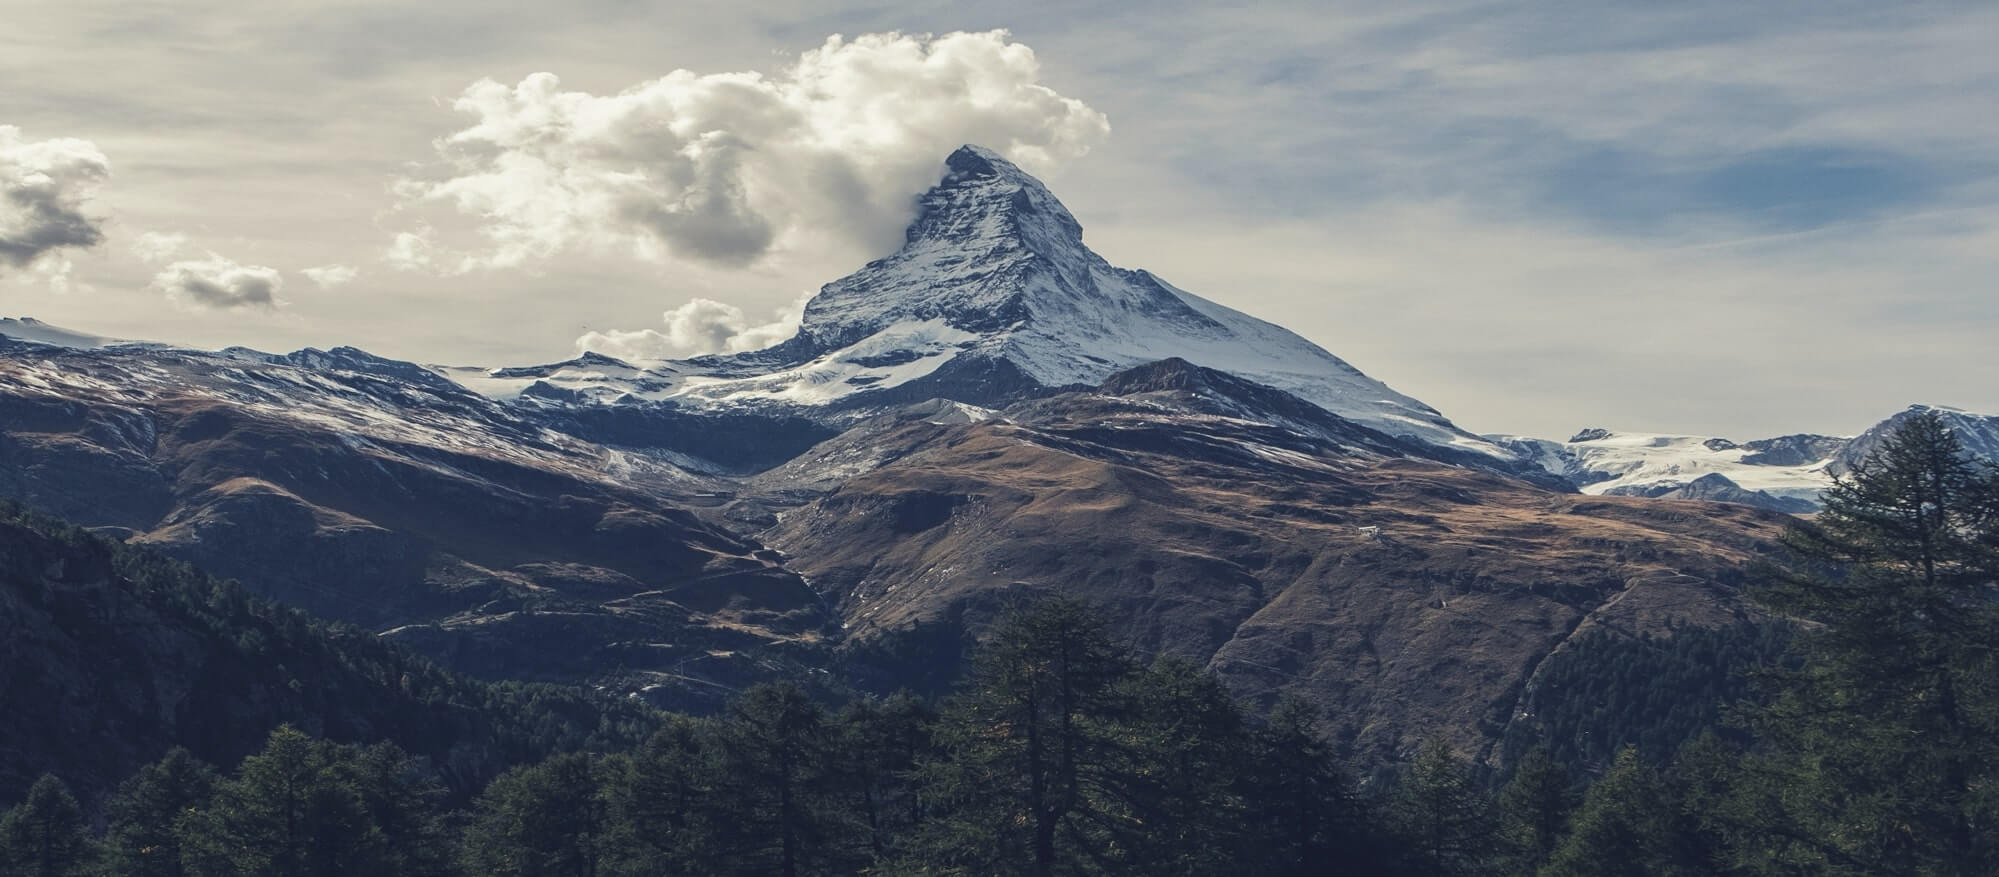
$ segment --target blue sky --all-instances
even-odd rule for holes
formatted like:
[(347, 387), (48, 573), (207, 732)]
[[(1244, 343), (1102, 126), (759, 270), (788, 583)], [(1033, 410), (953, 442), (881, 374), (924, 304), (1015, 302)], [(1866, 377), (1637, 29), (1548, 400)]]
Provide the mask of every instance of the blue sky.
[[(755, 324), (878, 253), (912, 159), (880, 157), (929, 140), (855, 146), (859, 190), (883, 202), (849, 236), (813, 232), (836, 199), (786, 201), (773, 250), (697, 259), (696, 243), (589, 226), (600, 214), (569, 213), (558, 230), (517, 212), (510, 232), (533, 238), (530, 256), (469, 271), (392, 258), (398, 233), (475, 241), (494, 227), (460, 195), (413, 203), (407, 181), (436, 185), (458, 173), (435, 144), (473, 124), (453, 103), (480, 78), (511, 86), (540, 71), (559, 75), (563, 91), (606, 98), (683, 69), (781, 76), (830, 35), (1006, 30), (1038, 63), (1031, 82), (1108, 119), (1108, 134), (1092, 134), (1082, 116), (1000, 105), (969, 115), (915, 102), (946, 133), (1082, 138), (1088, 151), (1052, 145), (1037, 166), (1107, 258), (1291, 328), (1477, 431), (1565, 435), (1584, 425), (1753, 437), (1792, 431), (1853, 432), (1913, 401), (1999, 412), (1999, 171), (1990, 145), (1999, 141), (1999, 8), (1972, 4), (1514, 3), (976, 4), (643, 3), (607, 0), (510, 7), (447, 0), (438, 3), (310, 2), (275, 15), (244, 4), (52, 2), (0, 34), (0, 120), (28, 141), (77, 137), (100, 149), (110, 168), (90, 204), (106, 220), (102, 244), (57, 252), (69, 266), (0, 267), (0, 309), (110, 334), (278, 349), (347, 343), (417, 360), (503, 364), (567, 357), (584, 332), (646, 329), (696, 297), (728, 303)], [(225, 282), (222, 297), (197, 295), (161, 278), (169, 262)], [(255, 268), (276, 273), (276, 306), (262, 307)], [(348, 268), (353, 278), (323, 287), (299, 271)]]

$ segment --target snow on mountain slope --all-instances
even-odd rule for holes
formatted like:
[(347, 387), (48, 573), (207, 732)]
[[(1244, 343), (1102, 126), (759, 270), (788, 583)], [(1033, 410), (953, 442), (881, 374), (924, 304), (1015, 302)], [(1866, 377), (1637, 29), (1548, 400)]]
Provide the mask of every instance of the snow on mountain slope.
[[(1780, 500), (1800, 500), (1816, 504), (1820, 491), (1873, 452), (1909, 418), (1928, 411), (1939, 412), (1971, 456), (1999, 462), (1999, 416), (1974, 413), (1955, 408), (1916, 404), (1879, 422), (1852, 438), (1799, 434), (1740, 443), (1717, 437), (1584, 430), (1565, 442), (1501, 435), (1487, 437), (1551, 473), (1563, 476), (1589, 494), (1682, 498), (1715, 493), (1718, 475), (1747, 493), (1763, 492)], [(1788, 511), (1789, 502), (1763, 504)]]
[(1830, 472), (1842, 474), (1872, 453), (1910, 418), (1929, 411), (1937, 412), (1969, 454), (1999, 462), (1999, 415), (1978, 414), (1951, 407), (1918, 404), (1883, 420), (1843, 446), (1828, 467)]
[(337, 434), (355, 451), (408, 458), (425, 467), (450, 467), (428, 451), (478, 457), (555, 470), (593, 481), (681, 486), (704, 483), (668, 455), (630, 453), (584, 441), (542, 425), (522, 411), (474, 394), (418, 365), (373, 356), (353, 348), (307, 349), (280, 356), (239, 348), (203, 351), (150, 344), (89, 344), (90, 336), (56, 329), (41, 335), (64, 343), (37, 341), (22, 346), (11, 332), (0, 343), (0, 387), (22, 398), (97, 402), (140, 413), (167, 400), (177, 404), (220, 403), (251, 414)]
[[(1796, 436), (1740, 444), (1718, 437), (1617, 432), (1588, 428), (1566, 442), (1505, 436), (1490, 437), (1516, 449), (1549, 471), (1567, 477), (1588, 494), (1660, 495), (1710, 475), (1721, 475), (1748, 492), (1762, 491), (1774, 497), (1812, 501), (1831, 480), (1826, 468), (1844, 439), (1815, 436)], [(1818, 454), (1790, 452), (1799, 443), (1818, 449)]]
[(578, 361), (541, 368), (532, 381), (513, 384), (536, 369), (506, 369), (479, 374), (440, 372), (477, 391), (505, 397), (530, 393), (534, 380), (590, 403), (668, 402), (704, 407), (777, 406), (859, 411), (902, 399), (884, 391), (908, 388), (979, 405), (1001, 402), (1022, 384), (1047, 388), (1097, 384), (1120, 370), (1174, 356), (1284, 390), (1347, 418), (1392, 435), (1510, 460), (1508, 451), (1459, 429), (1435, 410), (1374, 380), (1311, 342), (1283, 328), (1193, 295), (1142, 271), (1114, 268), (1083, 244), (1080, 224), (1042, 184), (993, 152), (969, 145), (949, 156), (943, 180), (921, 198), (903, 248), (823, 288), (806, 306), (798, 335), (776, 347), (752, 353), (630, 366), (632, 374), (614, 374)]
[(82, 349), (95, 349), (115, 345), (140, 344), (145, 343), (106, 338), (55, 326), (30, 317), (16, 318), (0, 318), (0, 336), (10, 339), (44, 345)]

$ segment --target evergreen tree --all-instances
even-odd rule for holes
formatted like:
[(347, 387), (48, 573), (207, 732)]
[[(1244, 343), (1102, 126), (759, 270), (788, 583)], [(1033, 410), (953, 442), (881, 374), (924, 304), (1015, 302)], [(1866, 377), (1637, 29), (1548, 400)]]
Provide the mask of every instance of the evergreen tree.
[(94, 863), (96, 849), (87, 832), (87, 825), (78, 803), (62, 781), (51, 775), (43, 775), (32, 785), (23, 801), (0, 817), (0, 865), (1, 873), (23, 877), (69, 877), (86, 874)]
[(1641, 761), (1635, 746), (1622, 750), (1610, 770), (1590, 787), (1572, 821), (1569, 832), (1540, 872), (1543, 877), (1660, 877), (1673, 873), (1666, 858), (1664, 840), (1672, 828), (1657, 776)]
[(1442, 875), (1472, 875), (1488, 873), (1500, 849), (1498, 829), (1492, 803), (1472, 776), (1471, 766), (1459, 759), (1445, 741), (1436, 738), (1423, 744), (1413, 764), (1397, 788), (1392, 805), (1395, 823), (1423, 873)]
[(1500, 794), (1499, 804), (1504, 836), (1509, 845), (1515, 873), (1532, 875), (1551, 857), (1561, 840), (1575, 802), (1575, 788), (1568, 772), (1554, 762), (1549, 750), (1544, 746), (1529, 750), (1515, 766), (1514, 774)]
[(1254, 851), (1246, 845), (1246, 777), (1251, 775), (1252, 742), (1241, 713), (1218, 678), (1185, 659), (1163, 657), (1118, 687), (1116, 721), (1104, 725), (1106, 763), (1085, 775), (1103, 798), (1092, 832), (1100, 835), (1106, 864), (1122, 872), (1155, 875), (1225, 874)]
[(722, 725), (721, 745), (720, 804), (726, 808), (722, 823), (721, 854), (737, 873), (774, 874), (783, 877), (823, 873), (841, 854), (833, 847), (841, 837), (860, 834), (837, 824), (848, 816), (830, 805), (833, 738), (825, 710), (794, 683), (779, 683), (754, 686), (732, 705)]
[(1368, 826), (1359, 800), (1318, 729), (1318, 710), (1303, 699), (1287, 696), (1277, 701), (1263, 727), (1255, 732), (1251, 744), (1253, 759), (1242, 796), (1248, 809), (1250, 860), (1256, 863), (1256, 871), (1278, 877), (1308, 877), (1331, 873), (1374, 873), (1388, 870), (1392, 853)]
[(358, 787), (343, 772), (343, 760), (352, 756), (351, 750), (311, 738), (288, 725), (273, 731), (261, 753), (246, 758), (230, 778), (219, 784), (209, 806), (189, 814), (179, 823), (184, 864), (189, 874), (222, 877), (330, 877), (378, 869), (384, 863), (384, 838), (370, 818)]
[(385, 741), (356, 752), (346, 749), (354, 756), (343, 760), (343, 780), (357, 791), (373, 833), (380, 835), (380, 855), (373, 867), (373, 874), (407, 877), (442, 877), (451, 871), (450, 843), (439, 814), (445, 791), (425, 764), (413, 759), (396, 746)]
[(1090, 784), (1107, 760), (1106, 725), (1116, 716), (1115, 686), (1133, 672), (1131, 664), (1111, 642), (1098, 615), (1078, 600), (1054, 598), (1012, 609), (1002, 618), (977, 656), (965, 690), (947, 707), (939, 724), (938, 741), (943, 753), (924, 767), (923, 795), (938, 808), (902, 861), (917, 873), (1050, 876), (1056, 873), (1087, 873), (1105, 854), (1096, 844), (1103, 815)]
[(717, 827), (712, 813), (719, 773), (712, 733), (697, 720), (675, 716), (627, 758), (610, 764), (606, 773), (617, 777), (606, 790), (609, 806), (605, 873), (620, 875), (696, 874), (705, 863), (714, 861)]
[(920, 699), (906, 692), (881, 700), (863, 698), (852, 702), (836, 716), (845, 796), (865, 827), (868, 854), (876, 860), (889, 856), (899, 840), (921, 820), (921, 806), (914, 780), (917, 766), (931, 754), (931, 730), (936, 718), (934, 711)]
[(1829, 872), (1964, 875), (1999, 873), (1999, 652), (1999, 478), (1991, 466), (1971, 461), (1940, 415), (1929, 411), (1911, 418), (1871, 456), (1823, 493), (1821, 514), (1790, 529), (1785, 541), (1797, 560), (1756, 595), (1769, 607), (1813, 625), (1801, 638), (1804, 667), (1778, 677), (1781, 696), (1751, 722), (1765, 745), (1754, 771), (1760, 779), (1743, 793), (1763, 798), (1762, 837), (1741, 849), (1760, 868), (1805, 867)]
[(556, 756), (541, 764), (514, 769), (495, 779), (476, 802), (476, 811), (465, 832), (461, 861), (466, 872), (497, 877), (597, 877), (603, 857), (602, 838), (606, 821), (604, 798), (591, 756), (574, 753)]
[(218, 779), (213, 769), (193, 756), (188, 750), (178, 747), (169, 751), (160, 761), (146, 766), (123, 784), (107, 805), (108, 831), (105, 844), (111, 872), (122, 877), (183, 877), (187, 872), (183, 866), (178, 822), (208, 805)]

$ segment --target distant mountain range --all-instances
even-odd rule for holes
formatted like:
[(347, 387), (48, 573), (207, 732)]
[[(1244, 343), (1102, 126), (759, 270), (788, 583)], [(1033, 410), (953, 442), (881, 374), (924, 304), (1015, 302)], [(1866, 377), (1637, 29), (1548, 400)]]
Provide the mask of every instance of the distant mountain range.
[[(695, 710), (758, 678), (841, 672), (885, 686), (935, 678), (958, 640), (1016, 594), (1059, 589), (1108, 606), (1133, 645), (1203, 661), (1249, 698), (1295, 691), (1326, 706), (1343, 744), (1386, 752), (1437, 732), (1471, 749), (1497, 739), (1540, 663), (1574, 637), (1598, 628), (1635, 634), (1740, 618), (1743, 571), (1830, 479), (1870, 451), (1907, 411), (1852, 438), (1799, 435), (1751, 442), (1586, 430), (1566, 441), (1475, 435), (1291, 332), (1185, 292), (1146, 272), (1114, 268), (1083, 245), (1081, 226), (1044, 186), (991, 151), (969, 146), (950, 155), (897, 252), (821, 289), (794, 338), (762, 352), (628, 363), (596, 354), (538, 367), (480, 368), (408, 364), (347, 347), (280, 354), (115, 341), (23, 319), (0, 320), (0, 494), (137, 545), (153, 546), (289, 604), (369, 630), (480, 677), (578, 681)], [(1999, 458), (1999, 418), (1944, 410), (1969, 449)]]

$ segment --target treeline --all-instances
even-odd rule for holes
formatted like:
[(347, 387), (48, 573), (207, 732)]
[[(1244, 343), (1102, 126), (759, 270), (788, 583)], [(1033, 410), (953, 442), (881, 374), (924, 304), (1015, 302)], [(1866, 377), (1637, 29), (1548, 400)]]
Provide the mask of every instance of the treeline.
[(1663, 766), (1683, 746), (1706, 733), (1716, 733), (1733, 742), (1743, 742), (1744, 735), (1724, 722), (1725, 706), (1763, 700), (1757, 681), (1759, 669), (1797, 665), (1790, 653), (1796, 626), (1786, 621), (1746, 620), (1725, 627), (1676, 626), (1664, 635), (1631, 636), (1601, 629), (1586, 633), (1545, 661), (1520, 704), (1523, 717), (1509, 723), (1501, 741), (1502, 763), (1514, 765), (1535, 746), (1547, 746), (1554, 761), (1592, 776), (1606, 771), (1624, 748), (1635, 745), (1653, 766)]
[(285, 727), (226, 777), (179, 751), (127, 781), (107, 808), (108, 830), (97, 838), (58, 779), (45, 777), (0, 823), (0, 861), (21, 874), (246, 875), (599, 875), (1058, 874), (1315, 874), (1334, 857), (1385, 873), (1405, 866), (1392, 829), (1369, 812), (1322, 742), (1309, 708), (1288, 702), (1266, 722), (1253, 722), (1211, 675), (1171, 658), (1142, 667), (1113, 645), (1100, 618), (1081, 604), (1055, 599), (1020, 609), (999, 623), (962, 693), (936, 708), (913, 696), (856, 700), (832, 712), (791, 683), (752, 688), (719, 717), (677, 717), (630, 751), (564, 754), (501, 774), (467, 809), (450, 809), (434, 771), (386, 743), (368, 747), (325, 742)]
[(178, 744), (210, 763), (232, 764), (261, 747), (272, 728), (287, 722), (315, 736), (350, 742), (389, 741), (426, 760), (460, 803), (512, 765), (541, 760), (558, 751), (633, 746), (657, 727), (663, 715), (634, 702), (601, 697), (579, 688), (547, 684), (483, 682), (448, 672), (352, 626), (330, 623), (254, 597), (241, 587), (149, 550), (124, 545), (0, 500), (0, 633), (9, 639), (0, 691), (0, 804), (13, 804), (36, 775), (49, 770), (66, 776), (92, 801), (139, 766)]

